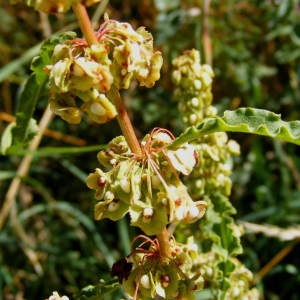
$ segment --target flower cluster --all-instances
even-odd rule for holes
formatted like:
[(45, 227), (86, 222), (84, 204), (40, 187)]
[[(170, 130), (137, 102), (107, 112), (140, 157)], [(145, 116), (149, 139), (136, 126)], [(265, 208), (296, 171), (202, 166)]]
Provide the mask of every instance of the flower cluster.
[(53, 294), (47, 299), (50, 300), (68, 300), (70, 299), (66, 296), (60, 296), (57, 292), (53, 292)]
[(132, 80), (137, 80), (142, 86), (151, 87), (160, 78), (160, 69), (162, 65), (162, 57), (159, 51), (154, 52), (152, 35), (143, 28), (139, 28), (135, 31), (130, 24), (107, 19), (95, 34), (97, 38), (98, 43), (89, 47), (84, 39), (77, 39), (69, 40), (56, 46), (53, 52), (52, 63), (46, 67), (50, 77), (51, 98), (50, 105), (53, 111), (68, 122), (76, 124), (80, 122), (82, 117), (82, 113), (86, 113), (91, 120), (98, 123), (104, 123), (115, 117), (117, 113), (115, 107), (109, 100), (109, 92), (113, 87), (117, 89), (128, 89)]
[[(253, 274), (242, 264), (235, 258), (229, 258), (226, 262), (228, 267), (230, 266), (233, 271), (231, 273), (227, 278), (223, 277), (224, 285), (228, 285), (230, 287), (225, 291), (224, 299), (228, 299), (237, 300), (241, 299), (248, 300), (255, 300), (259, 299), (259, 293), (257, 289), (251, 287), (253, 280)], [(220, 265), (220, 259), (215, 252), (208, 252), (206, 253), (201, 253), (198, 257), (197, 261), (197, 265), (205, 283), (210, 282), (219, 282), (220, 278), (218, 272)]]
[(175, 90), (175, 99), (177, 99), (179, 103), (179, 108), (181, 112), (184, 123), (189, 126), (199, 124), (204, 118), (216, 115), (216, 109), (211, 105), (212, 99), (211, 84), (212, 86), (212, 79), (214, 75), (212, 68), (208, 65), (200, 65), (200, 56), (198, 51), (193, 49), (194, 50), (185, 51), (184, 54), (174, 59), (173, 64), (174, 69), (173, 74), (173, 80), (177, 88)]
[[(216, 108), (211, 105), (212, 101), (212, 94), (211, 90), (212, 86), (213, 71), (209, 65), (201, 65), (199, 52), (195, 50), (184, 51), (184, 54), (174, 59), (173, 63), (174, 67), (173, 76), (173, 80), (176, 86), (175, 93), (175, 97), (178, 101), (179, 109), (182, 115), (182, 119), (186, 125), (190, 126), (198, 124), (206, 118), (215, 116), (217, 112)], [(234, 140), (229, 140), (226, 133), (221, 132), (203, 136), (194, 145), (197, 151), (199, 163), (192, 173), (189, 181), (191, 185), (190, 189), (192, 194), (198, 197), (202, 197), (216, 192), (216, 190), (227, 196), (231, 193), (231, 181), (230, 177), (231, 171), (230, 155), (238, 155), (240, 151), (239, 146)]]
[[(84, 111), (92, 121), (99, 123), (104, 123), (115, 117), (117, 113), (115, 107), (108, 99), (105, 94), (110, 88), (113, 80), (109, 67), (110, 62), (107, 56), (106, 50), (100, 45), (87, 47), (79, 41), (75, 39), (55, 46), (52, 59), (52, 65), (47, 66), (47, 69), (50, 74), (49, 82), (51, 89), (50, 107), (56, 114), (69, 123), (76, 124), (80, 122), (82, 117)], [(81, 101), (83, 104), (78, 105)]]
[(131, 152), (123, 136), (117, 137), (110, 142), (107, 150), (99, 152), (98, 159), (103, 166), (111, 168), (107, 173), (98, 168), (88, 176), (87, 183), (89, 188), (96, 190), (95, 196), (98, 201), (95, 206), (95, 218), (99, 220), (105, 218), (115, 220), (120, 219), (129, 211), (132, 225), (139, 227), (148, 235), (159, 234), (167, 224), (180, 221), (191, 223), (202, 217), (205, 212), (206, 203), (202, 201), (193, 201), (179, 177), (179, 173), (186, 175), (191, 172), (196, 162), (194, 147), (188, 143), (176, 150), (170, 150), (166, 148), (172, 141), (173, 137), (168, 131), (156, 128), (141, 141), (143, 154), (139, 156)]
[(140, 85), (149, 88), (153, 86), (156, 81), (160, 78), (160, 71), (162, 64), (162, 57), (160, 52), (153, 49), (153, 38), (151, 34), (146, 31), (144, 27), (140, 27), (135, 31), (129, 23), (123, 23), (112, 20), (106, 20), (100, 28), (97, 33), (98, 38), (100, 42), (113, 45), (110, 50), (112, 55), (111, 59), (112, 61), (111, 70), (114, 80), (114, 85), (119, 89), (128, 89), (132, 80), (136, 79)]
[(228, 137), (226, 133), (221, 132), (204, 136), (194, 145), (198, 155), (198, 164), (191, 175), (189, 187), (192, 194), (199, 197), (203, 197), (204, 195), (209, 196), (213, 194), (217, 191), (224, 195), (229, 196), (231, 192), (232, 182), (230, 177), (232, 169), (231, 155), (238, 155), (240, 150), (239, 145), (233, 140), (228, 140)]
[[(149, 299), (147, 298), (156, 299), (185, 299), (190, 300), (195, 299), (192, 293), (203, 288), (204, 284), (204, 280), (199, 270), (197, 262), (199, 255), (197, 246), (190, 237), (187, 244), (181, 244), (172, 239), (170, 241), (170, 247), (171, 253), (170, 257), (165, 257), (161, 256), (159, 245), (158, 241), (143, 236), (139, 236), (134, 240), (145, 239), (132, 253), (127, 259), (132, 263), (132, 269), (129, 275), (125, 278), (121, 276), (120, 281), (124, 280), (123, 285), (126, 292), (136, 300)], [(113, 275), (119, 275), (115, 273)]]
[(90, 6), (101, 1), (102, 0), (49, 0), (11, 0), (12, 3), (24, 2), (29, 6), (34, 7), (34, 9), (47, 13), (64, 13), (68, 11), (71, 7), (73, 3), (74, 4), (80, 2), (86, 6)]
[[(258, 299), (258, 291), (251, 288), (253, 278), (252, 273), (234, 257), (241, 252), (240, 239), (241, 232), (239, 227), (234, 221), (232, 217), (235, 211), (228, 198), (231, 192), (231, 181), (230, 177), (232, 168), (231, 155), (239, 155), (239, 145), (233, 140), (229, 140), (227, 134), (222, 132), (202, 136), (193, 143), (198, 157), (198, 164), (185, 182), (193, 198), (204, 198), (207, 202), (207, 211), (205, 216), (199, 224), (195, 224), (191, 230), (195, 238), (213, 244), (210, 248), (206, 247), (198, 257), (198, 266), (206, 287), (214, 293), (217, 299), (221, 294), (223, 299), (245, 299), (250, 300)], [(191, 50), (176, 58), (173, 62), (174, 66), (173, 79), (176, 86), (175, 97), (179, 103), (179, 108), (184, 123), (189, 126), (197, 125), (206, 118), (216, 116), (217, 110), (211, 105), (212, 97), (211, 91), (213, 74), (210, 66), (200, 64), (200, 54), (195, 50)]]

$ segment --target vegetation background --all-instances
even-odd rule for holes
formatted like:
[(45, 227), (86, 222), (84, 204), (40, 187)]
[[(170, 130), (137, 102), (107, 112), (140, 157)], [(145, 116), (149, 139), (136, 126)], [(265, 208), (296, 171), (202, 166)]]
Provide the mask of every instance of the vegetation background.
[[(300, 2), (295, 0), (127, 0), (103, 0), (99, 5), (88, 9), (97, 27), (105, 10), (111, 18), (132, 23), (134, 27), (144, 26), (153, 33), (156, 47), (163, 52), (164, 64), (160, 82), (152, 90), (133, 86), (124, 95), (139, 136), (143, 136), (150, 129), (157, 126), (165, 127), (179, 133), (182, 129), (173, 95), (173, 87), (170, 77), (172, 59), (186, 49), (196, 48), (201, 51), (203, 62), (211, 62), (216, 75), (213, 88), (214, 102), (221, 114), (226, 109), (248, 106), (268, 109), (281, 114), (284, 120), (300, 119)], [(127, 220), (93, 222), (93, 193), (85, 185), (85, 176), (97, 166), (96, 155), (101, 146), (120, 133), (115, 120), (101, 127), (84, 121), (80, 126), (70, 125), (58, 118), (54, 118), (38, 150), (34, 152), (29, 174), (22, 181), (15, 206), (0, 232), (0, 300), (19, 299), (45, 299), (54, 291), (71, 296), (88, 284), (96, 284), (100, 278), (110, 279), (109, 267), (114, 261), (130, 253), (130, 240), (134, 233)], [(262, 233), (252, 229), (243, 236), (244, 254), (241, 259), (251, 271), (263, 277), (257, 283), (265, 299), (299, 299), (300, 273), (299, 241), (300, 229), (291, 237), (286, 230), (300, 223), (300, 159), (298, 146), (254, 136), (230, 135), (241, 144), (242, 155), (237, 159), (233, 178), (234, 188), (231, 199), (238, 212), (237, 221), (265, 225)], [(31, 58), (38, 53), (39, 43), (47, 37), (60, 30), (78, 30), (73, 14), (46, 16), (20, 4), (13, 6), (5, 0), (0, 0), (0, 133), (11, 122), (18, 103), (18, 97), (24, 81), (28, 77)], [(18, 155), (0, 156), (0, 203), (2, 208), (7, 190), (25, 153), (19, 151)], [(34, 116), (39, 121), (48, 103), (45, 97), (39, 100)], [(269, 225), (275, 225), (281, 228), (278, 234), (272, 236)], [(272, 265), (268, 264), (276, 254), (281, 260)], [(106, 299), (119, 299), (118, 293)]]

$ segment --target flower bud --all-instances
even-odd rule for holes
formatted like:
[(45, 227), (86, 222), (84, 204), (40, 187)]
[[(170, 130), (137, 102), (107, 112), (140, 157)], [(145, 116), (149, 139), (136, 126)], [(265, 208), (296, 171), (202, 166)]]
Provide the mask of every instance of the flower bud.
[(143, 212), (143, 221), (147, 223), (148, 221), (149, 223), (151, 219), (154, 213), (154, 212), (153, 208), (149, 207), (148, 207), (144, 209)]
[(149, 289), (150, 287), (150, 280), (149, 275), (145, 274), (141, 276), (140, 282), (143, 288), (144, 287), (145, 289)]
[(228, 145), (227, 143), (228, 149), (230, 152), (231, 153), (236, 155), (240, 154), (240, 148), (239, 144), (235, 141), (233, 140), (229, 140)]

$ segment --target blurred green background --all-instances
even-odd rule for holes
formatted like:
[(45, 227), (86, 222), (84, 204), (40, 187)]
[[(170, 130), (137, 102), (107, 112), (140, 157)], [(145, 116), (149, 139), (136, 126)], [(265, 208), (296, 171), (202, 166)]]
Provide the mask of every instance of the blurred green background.
[[(171, 80), (171, 61), (184, 50), (194, 48), (201, 51), (203, 62), (211, 61), (216, 75), (213, 84), (214, 102), (221, 114), (226, 109), (248, 106), (267, 109), (281, 114), (284, 120), (300, 119), (300, 2), (293, 0), (210, 0), (110, 0), (103, 0), (100, 4), (88, 9), (97, 28), (105, 10), (112, 19), (129, 22), (135, 27), (144, 26), (153, 33), (156, 47), (163, 52), (164, 64), (160, 80), (152, 90), (133, 86), (124, 94), (134, 125), (140, 137), (156, 126), (168, 128), (179, 134), (182, 129), (173, 95), (173, 86)], [(73, 295), (88, 284), (96, 284), (100, 278), (110, 279), (109, 268), (114, 261), (128, 254), (130, 241), (135, 231), (128, 226), (127, 218), (116, 223), (108, 220), (97, 222), (93, 221), (93, 193), (85, 185), (86, 175), (98, 166), (96, 155), (98, 146), (91, 149), (85, 147), (105, 144), (120, 132), (115, 120), (101, 127), (91, 123), (83, 122), (78, 126), (70, 125), (56, 117), (48, 127), (55, 132), (50, 136), (44, 136), (39, 150), (35, 153), (29, 175), (23, 180), (18, 194), (16, 208), (0, 232), (0, 299), (45, 299), (56, 290), (61, 294)], [(231, 199), (238, 212), (237, 220), (288, 228), (300, 223), (300, 151), (297, 146), (259, 137), (234, 134), (230, 136), (240, 142), (242, 154), (236, 161), (233, 178), (234, 187)], [(29, 69), (31, 58), (38, 54), (38, 44), (52, 33), (62, 30), (78, 30), (73, 13), (46, 16), (20, 4), (12, 6), (5, 0), (0, 5), (0, 133), (5, 129), (15, 112), (22, 84), (30, 73)], [(243, 237), (244, 253), (241, 259), (255, 275), (276, 255), (283, 249), (292, 245), (291, 251), (278, 263), (274, 265), (258, 284), (264, 299), (288, 299), (295, 300), (300, 298), (300, 261), (298, 239), (283, 241), (277, 237), (269, 237), (264, 234), (247, 232)], [(23, 156), (22, 155), (0, 156), (0, 201), (1, 207), (10, 183)], [(34, 116), (39, 121), (47, 105), (46, 94), (38, 103)], [(76, 137), (75, 143), (66, 143), (66, 138), (60, 139), (58, 133)], [(104, 299), (120, 299), (121, 293), (117, 293)], [(203, 8), (209, 5), (209, 11)], [(15, 225), (14, 218), (19, 219)]]

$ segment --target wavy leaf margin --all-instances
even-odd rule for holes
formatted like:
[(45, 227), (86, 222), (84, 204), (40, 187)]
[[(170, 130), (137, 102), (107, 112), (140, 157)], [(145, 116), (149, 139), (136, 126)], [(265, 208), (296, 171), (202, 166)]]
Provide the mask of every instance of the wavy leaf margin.
[(222, 117), (218, 116), (206, 119), (198, 125), (187, 128), (169, 147), (172, 148), (176, 148), (187, 142), (189, 142), (204, 135), (216, 132), (234, 132), (255, 134), (280, 139), (284, 141), (300, 145), (300, 121), (283, 121), (280, 114), (276, 114), (267, 110), (252, 108), (241, 108), (231, 111), (225, 111)]

